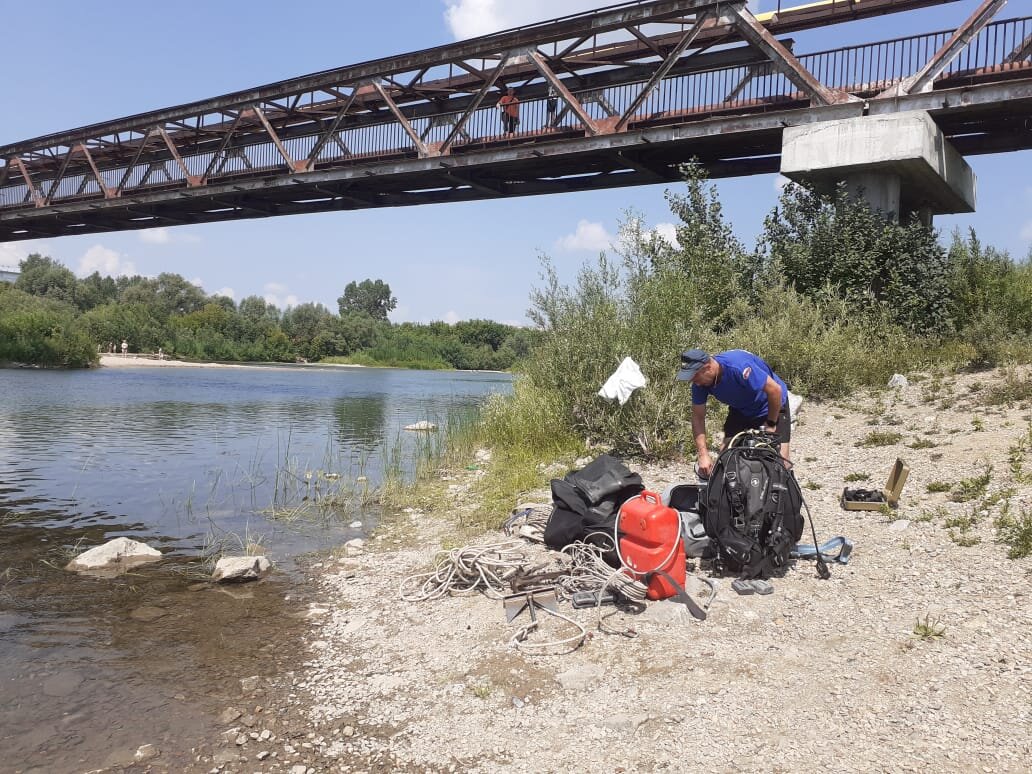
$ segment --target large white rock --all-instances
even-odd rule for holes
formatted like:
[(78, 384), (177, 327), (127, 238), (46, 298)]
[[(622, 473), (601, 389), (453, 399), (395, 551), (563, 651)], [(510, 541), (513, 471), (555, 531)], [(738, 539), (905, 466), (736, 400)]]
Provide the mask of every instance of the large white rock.
[(66, 565), (66, 570), (83, 573), (108, 574), (117, 575), (125, 572), (134, 566), (160, 560), (162, 556), (161, 552), (143, 543), (124, 537), (120, 537), (88, 550), (77, 556)]
[(264, 556), (232, 556), (219, 558), (212, 576), (213, 580), (220, 582), (238, 582), (255, 580), (265, 576), (271, 570), (271, 562)]

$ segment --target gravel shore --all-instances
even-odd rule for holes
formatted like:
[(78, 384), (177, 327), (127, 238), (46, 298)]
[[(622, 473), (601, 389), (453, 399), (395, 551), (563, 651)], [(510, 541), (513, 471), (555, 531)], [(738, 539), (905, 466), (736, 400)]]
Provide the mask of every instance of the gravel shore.
[[(822, 539), (843, 534), (856, 543), (849, 565), (832, 565), (830, 581), (817, 580), (813, 562), (797, 561), (775, 584), (772, 596), (737, 596), (723, 577), (706, 621), (689, 619), (670, 603), (654, 603), (642, 614), (618, 613), (605, 623), (634, 637), (598, 632), (595, 611), (562, 609), (592, 632), (585, 644), (571, 653), (535, 655), (509, 647), (517, 624), (506, 624), (500, 602), (478, 594), (414, 603), (400, 600), (399, 584), (407, 575), (428, 570), (441, 546), (454, 547), (451, 523), (470, 502), (477, 470), (457, 472), (447, 486), (454, 503), (431, 516), (411, 508), (360, 549), (322, 563), (306, 649), (292, 674), (261, 676), (242, 686), (241, 708), (259, 703), (267, 721), (241, 727), (238, 711), (226, 709), (226, 732), (197, 763), (223, 772), (422, 771), (532, 772), (581, 770), (636, 771), (1027, 771), (1032, 756), (1031, 559), (1009, 559), (993, 525), (1002, 510), (1032, 512), (1032, 487), (1010, 464), (1032, 428), (1029, 401), (995, 404), (994, 388), (1007, 382), (1000, 371), (912, 380), (905, 388), (824, 404), (804, 403), (793, 443), (796, 471)], [(841, 510), (842, 486), (881, 488), (897, 456), (911, 467), (899, 508), (890, 513)], [(693, 478), (689, 464), (632, 465), (652, 490)], [(530, 641), (561, 637), (566, 625), (549, 617)], [(989, 485), (963, 503), (972, 482), (990, 466)], [(1025, 450), (1024, 472), (1032, 472), (1031, 448)], [(543, 490), (525, 500), (546, 502)], [(501, 540), (493, 533), (476, 542)]]

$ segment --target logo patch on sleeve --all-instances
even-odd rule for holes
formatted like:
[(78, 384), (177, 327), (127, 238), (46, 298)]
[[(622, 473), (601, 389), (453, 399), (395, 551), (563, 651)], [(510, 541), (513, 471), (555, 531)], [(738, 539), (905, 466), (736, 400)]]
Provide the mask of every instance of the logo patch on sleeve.
[(748, 380), (750, 376), (752, 371), (752, 367), (748, 367), (744, 369), (743, 374), (744, 379)]

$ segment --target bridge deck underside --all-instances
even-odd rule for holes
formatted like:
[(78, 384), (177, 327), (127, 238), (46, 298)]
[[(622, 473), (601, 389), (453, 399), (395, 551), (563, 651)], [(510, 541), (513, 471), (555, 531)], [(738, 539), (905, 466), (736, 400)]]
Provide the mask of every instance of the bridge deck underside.
[[(783, 125), (804, 121), (815, 112), (812, 108), (779, 109), (638, 130), (623, 135), (545, 143), (515, 142), (444, 160), (416, 159), (413, 154), (306, 175), (275, 174), (259, 180), (241, 179), (194, 191), (174, 186), (113, 201), (75, 202), (49, 207), (47, 212), (25, 209), (26, 220), (0, 222), (0, 241), (293, 214), (426, 204), (591, 190), (677, 181), (677, 165), (696, 159), (716, 178), (778, 172)], [(943, 108), (941, 95), (933, 114), (947, 137), (964, 155), (1032, 149), (1032, 82), (1014, 83), (1013, 100), (970, 104), (974, 89), (951, 90), (954, 104)], [(935, 108), (930, 95), (902, 101), (900, 107)], [(826, 110), (840, 116), (861, 115), (859, 108)]]
[[(754, 42), (709, 50), (712, 41), (727, 41), (726, 30), (702, 14), (673, 32), (646, 40), (637, 30), (629, 42), (576, 49), (587, 38), (577, 37), (566, 56), (554, 54), (549, 61), (564, 68), (561, 78), (530, 48), (504, 49), (496, 65), (475, 70), (456, 52), (459, 75), (422, 81), (426, 67), (406, 87), (394, 76), (380, 80), (356, 80), (341, 89), (309, 86), (289, 99), (232, 96), (5, 146), (0, 171), (0, 241), (313, 212), (399, 206), (576, 191), (675, 181), (679, 164), (696, 158), (716, 178), (778, 171), (784, 126), (908, 110), (927, 110), (963, 155), (1032, 149), (1032, 17), (985, 24), (971, 33), (968, 47), (926, 78), (927, 89), (907, 93), (908, 81), (925, 76), (929, 62), (958, 42), (965, 30), (939, 32), (793, 57), (790, 40), (766, 39), (774, 54)], [(501, 74), (522, 78), (520, 127), (502, 129), (496, 97), (488, 98)], [(909, 8), (952, 0), (872, 0), (865, 9)], [(676, 45), (710, 39), (709, 44), (681, 59)], [(811, 22), (787, 17), (770, 21), (791, 30)], [(677, 0), (650, 0), (656, 10), (677, 5)], [(678, 0), (704, 9), (710, 0)], [(1002, 0), (983, 0), (984, 8), (999, 7)], [(823, 13), (841, 13), (836, 0)], [(645, 64), (642, 51), (656, 54)]]

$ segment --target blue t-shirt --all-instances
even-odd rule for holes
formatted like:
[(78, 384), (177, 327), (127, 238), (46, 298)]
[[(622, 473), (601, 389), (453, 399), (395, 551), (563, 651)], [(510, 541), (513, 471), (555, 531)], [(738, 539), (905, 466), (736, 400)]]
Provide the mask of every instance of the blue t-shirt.
[(721, 375), (719, 381), (711, 387), (692, 385), (692, 402), (696, 405), (704, 405), (710, 395), (746, 416), (752, 418), (757, 418), (768, 415), (768, 400), (763, 388), (769, 375), (780, 385), (782, 392), (782, 406), (787, 399), (787, 387), (781, 378), (774, 373), (768, 364), (759, 357), (745, 350), (730, 350), (713, 356), (722, 367)]

